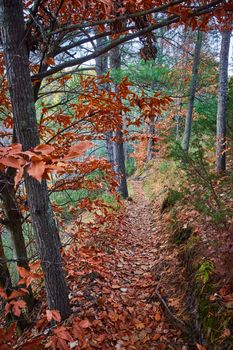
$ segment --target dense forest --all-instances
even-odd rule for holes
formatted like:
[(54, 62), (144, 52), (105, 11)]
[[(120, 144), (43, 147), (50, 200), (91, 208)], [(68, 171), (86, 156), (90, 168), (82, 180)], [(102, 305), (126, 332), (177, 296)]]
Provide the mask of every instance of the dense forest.
[(233, 2), (228, 0), (0, 0), (0, 277), (0, 350), (82, 349), (151, 350), (233, 350), (233, 54), (232, 46)]

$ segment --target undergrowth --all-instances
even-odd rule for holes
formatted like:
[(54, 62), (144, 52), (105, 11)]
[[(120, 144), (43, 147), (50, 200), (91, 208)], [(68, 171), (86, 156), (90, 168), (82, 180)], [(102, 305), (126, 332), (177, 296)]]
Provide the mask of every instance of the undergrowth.
[(159, 203), (165, 225), (164, 230), (169, 233), (170, 238), (168, 244), (174, 246), (178, 253), (180, 267), (185, 269), (186, 280), (188, 291), (186, 296), (187, 306), (190, 310), (191, 319), (199, 334), (199, 342), (213, 350), (231, 350), (233, 342), (233, 289), (224, 278), (230, 270), (229, 260), (222, 268), (226, 271), (224, 275), (219, 274), (217, 255), (222, 258), (224, 254), (221, 250), (221, 239), (223, 231), (227, 234), (232, 215), (231, 208), (232, 196), (229, 192), (232, 184), (232, 176), (227, 174), (222, 178), (216, 176), (206, 161), (201, 146), (197, 151), (180, 164), (180, 159), (175, 161), (169, 160), (155, 160), (146, 171), (146, 177), (144, 181), (144, 191), (151, 203)]

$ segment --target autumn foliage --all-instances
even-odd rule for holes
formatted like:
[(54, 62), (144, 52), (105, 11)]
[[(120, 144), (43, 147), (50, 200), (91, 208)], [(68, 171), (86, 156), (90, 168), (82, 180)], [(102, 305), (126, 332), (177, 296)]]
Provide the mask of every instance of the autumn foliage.
[[(166, 300), (163, 276), (173, 270), (165, 265), (169, 260), (159, 225), (162, 214), (156, 207), (156, 220), (151, 216), (149, 203), (143, 193), (143, 187), (132, 180), (133, 200), (123, 203), (119, 189), (120, 180), (127, 175), (116, 171), (117, 145), (126, 144), (131, 153), (122, 155), (124, 165), (126, 156), (135, 162), (137, 168), (143, 167), (147, 159), (149, 145), (153, 143), (152, 158), (165, 157), (174, 137), (179, 138), (178, 119), (183, 123), (186, 110), (182, 103), (187, 104), (186, 96), (180, 97), (188, 88), (192, 75), (191, 65), (187, 63), (191, 44), (182, 48), (186, 53), (184, 60), (177, 60), (171, 69), (173, 73), (168, 75), (169, 81), (157, 81), (140, 85), (118, 75), (120, 71), (112, 69), (98, 77), (93, 71), (92, 62), (99, 57), (105, 57), (114, 48), (129, 43), (137, 39), (136, 50), (143, 61), (154, 61), (158, 53), (158, 41), (157, 30), (166, 28), (168, 32), (183, 30), (204, 31), (231, 29), (233, 8), (230, 1), (187, 1), (133, 0), (117, 1), (108, 0), (92, 1), (64, 0), (40, 1), (25, 0), (15, 2), (22, 5), (22, 27), (25, 31), (25, 36), (18, 47), (26, 50), (29, 86), (33, 96), (33, 107), (36, 111), (35, 126), (39, 142), (34, 143), (35, 147), (23, 147), (19, 140), (20, 136), (26, 129), (25, 121), (16, 119), (17, 110), (14, 99), (14, 80), (9, 79), (13, 63), (8, 60), (7, 32), (2, 29), (3, 47), (4, 54), (0, 52), (0, 111), (2, 124), (0, 128), (0, 191), (9, 201), (1, 197), (4, 206), (0, 213), (1, 239), (0, 267), (10, 279), (13, 274), (13, 285), (0, 281), (1, 314), (0, 319), (0, 350), (78, 349), (117, 349), (152, 349), (165, 350), (170, 348), (187, 349), (184, 335), (186, 324), (174, 315), (180, 308), (179, 299), (173, 296)], [(35, 184), (39, 184), (48, 196), (49, 224), (54, 224), (58, 238), (52, 236), (54, 244), (49, 253), (56, 249), (59, 263), (43, 260), (35, 244), (45, 249), (46, 244), (36, 230), (35, 215), (41, 216), (40, 209), (29, 205), (29, 192)], [(46, 279), (46, 270), (55, 265), (60, 267), (63, 263), (68, 290), (67, 305), (71, 307), (71, 312), (65, 321), (60, 311), (51, 307), (48, 301), (49, 291)], [(29, 252), (29, 257), (24, 257), (25, 267), (21, 266), (18, 257), (6, 258), (4, 254), (6, 234), (14, 238), (14, 228), (7, 216), (16, 210), (20, 218), (15, 224), (25, 231), (25, 253)], [(199, 89), (200, 94), (216, 93), (216, 77), (213, 73)], [(164, 265), (165, 271), (162, 276), (154, 274), (153, 267), (157, 264)], [(210, 56), (206, 53), (200, 68), (204, 73)], [(196, 349), (205, 350), (205, 346), (195, 342)], [(19, 265), (9, 272), (10, 263)], [(100, 47), (95, 46), (98, 39), (102, 40)], [(33, 295), (33, 306), (28, 300)], [(17, 251), (17, 242), (11, 250)], [(166, 86), (162, 92), (159, 84)], [(0, 9), (6, 7), (3, 0)], [(160, 238), (162, 247), (157, 243)], [(194, 121), (198, 114), (194, 112)], [(113, 159), (109, 155), (112, 151)]]

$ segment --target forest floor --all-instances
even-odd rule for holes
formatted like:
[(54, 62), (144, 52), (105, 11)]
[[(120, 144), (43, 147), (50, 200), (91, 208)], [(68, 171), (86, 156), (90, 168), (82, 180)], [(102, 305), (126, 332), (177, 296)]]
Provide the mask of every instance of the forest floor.
[[(48, 322), (46, 315), (47, 306), (43, 288), (40, 292), (40, 300), (39, 309), (33, 312), (31, 326), (17, 340), (17, 350), (33, 349), (92, 350), (98, 349), (105, 350), (207, 350), (204, 346), (199, 345), (198, 338), (195, 327), (195, 319), (190, 319), (190, 309), (195, 314), (191, 300), (187, 301), (187, 291), (190, 287), (185, 269), (180, 262), (179, 250), (171, 241), (168, 227), (169, 213), (161, 213), (161, 204), (167, 189), (167, 185), (151, 181), (153, 188), (147, 188), (147, 181), (152, 174), (158, 181), (158, 175), (153, 168), (144, 171), (143, 176), (136, 176), (129, 180), (131, 198), (125, 202), (122, 208), (109, 214), (109, 219), (96, 226), (93, 222), (84, 224), (83, 230), (77, 221), (70, 222), (66, 229), (71, 234), (77, 232), (77, 237), (73, 242), (64, 252), (64, 260), (70, 292), (70, 300), (73, 314), (66, 320), (55, 324)], [(153, 191), (153, 200), (150, 199)]]
[[(74, 255), (67, 259), (68, 266), (75, 266), (72, 270), (70, 283), (72, 290), (72, 301), (74, 314), (70, 325), (69, 320), (66, 326), (70, 331), (75, 349), (88, 349), (145, 350), (183, 350), (190, 349), (182, 336), (183, 321), (177, 318), (175, 309), (180, 307), (180, 300), (176, 298), (172, 284), (168, 281), (169, 286), (164, 283), (164, 276), (170, 266), (175, 266), (174, 255), (170, 253), (161, 245), (165, 237), (158, 237), (158, 233), (163, 234), (158, 225), (160, 210), (159, 206), (152, 211), (149, 200), (147, 199), (143, 190), (142, 181), (131, 180), (130, 184), (132, 192), (132, 201), (127, 201), (123, 212), (115, 228), (116, 237), (108, 238), (102, 245), (98, 245), (98, 236), (95, 240), (95, 246), (99, 247), (95, 252), (90, 247), (90, 242), (79, 249), (79, 263), (73, 263)], [(165, 293), (166, 288), (171, 294)]]
[[(6, 335), (7, 346), (3, 349), (32, 350), (40, 350), (45, 349), (60, 350), (96, 350), (204, 350), (208, 349), (221, 350), (232, 350), (232, 326), (233, 294), (222, 277), (214, 272), (212, 266), (208, 262), (213, 262), (217, 267), (217, 259), (213, 260), (213, 252), (219, 249), (215, 242), (214, 251), (211, 244), (220, 231), (210, 223), (210, 219), (196, 211), (191, 204), (192, 197), (186, 198), (186, 202), (178, 200), (175, 204), (168, 203), (167, 199), (171, 190), (181, 191), (180, 184), (182, 177), (170, 162), (164, 169), (164, 162), (145, 167), (136, 175), (128, 181), (131, 197), (117, 211), (114, 204), (111, 210), (106, 208), (104, 215), (93, 206), (94, 212), (89, 212), (83, 221), (78, 218), (64, 224), (65, 232), (72, 241), (63, 251), (63, 258), (70, 292), (69, 296), (73, 315), (61, 323), (56, 310), (48, 311), (44, 288), (41, 288), (41, 273), (37, 274), (37, 270), (33, 270), (33, 289), (37, 291), (38, 304), (29, 317), (29, 326), (20, 336), (11, 327)], [(177, 232), (182, 233), (177, 242)], [(202, 346), (208, 342), (214, 346)], [(170, 204), (164, 209), (164, 203)], [(8, 346), (9, 338), (12, 345)], [(57, 323), (51, 322), (53, 318)]]
[[(45, 349), (60, 350), (93, 350), (97, 349), (106, 350), (232, 350), (233, 338), (233, 293), (228, 280), (218, 272), (217, 267), (223, 266), (225, 271), (232, 271), (228, 255), (223, 255), (228, 265), (220, 265), (217, 261), (221, 246), (213, 237), (227, 237), (232, 231), (233, 221), (227, 232), (211, 223), (211, 218), (197, 211), (193, 205), (193, 193), (182, 201), (178, 195), (184, 190), (180, 185), (184, 179), (181, 172), (170, 162), (157, 162), (144, 167), (128, 181), (131, 197), (119, 208), (113, 203), (100, 211), (93, 202), (92, 211), (84, 213), (84, 221), (80, 217), (64, 224), (64, 231), (72, 240), (63, 251), (63, 258), (70, 292), (69, 296), (73, 315), (61, 323), (56, 310), (49, 311), (44, 290), (41, 286), (41, 274), (38, 274), (38, 305), (29, 316), (30, 327), (12, 342), (17, 350), (40, 350)], [(33, 279), (33, 289), (37, 284)], [(49, 322), (56, 319), (57, 323)]]
[(163, 274), (163, 270), (161, 264), (166, 264), (167, 256), (161, 256), (160, 241), (158, 234), (157, 224), (160, 216), (160, 207), (152, 211), (151, 205), (142, 187), (142, 181), (138, 180), (131, 180), (131, 186), (133, 194), (132, 201), (129, 201), (126, 206), (127, 210), (122, 224), (124, 227), (125, 233), (121, 240), (119, 240), (117, 247), (119, 259), (112, 272), (114, 279), (112, 282), (115, 289), (114, 296), (116, 303), (120, 305), (128, 315), (125, 315), (124, 322), (121, 323), (121, 328), (126, 330), (127, 338), (121, 338), (121, 330), (119, 333), (119, 339), (117, 343), (116, 349), (148, 349), (152, 350), (163, 349), (180, 349), (185, 350), (187, 347), (182, 339), (180, 327), (177, 327), (177, 322), (175, 314), (170, 313), (171, 311), (165, 299), (173, 300), (173, 295), (162, 296), (164, 291), (161, 278)]

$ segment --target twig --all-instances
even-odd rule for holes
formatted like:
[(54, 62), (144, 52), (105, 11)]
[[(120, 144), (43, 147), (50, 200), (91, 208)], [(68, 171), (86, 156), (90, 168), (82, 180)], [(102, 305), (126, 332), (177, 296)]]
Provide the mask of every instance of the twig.
[(176, 316), (172, 313), (167, 304), (160, 294), (159, 293), (159, 292), (155, 290), (155, 293), (161, 303), (165, 308), (168, 313), (173, 319), (184, 327), (186, 328), (187, 326), (187, 324), (181, 320)]

